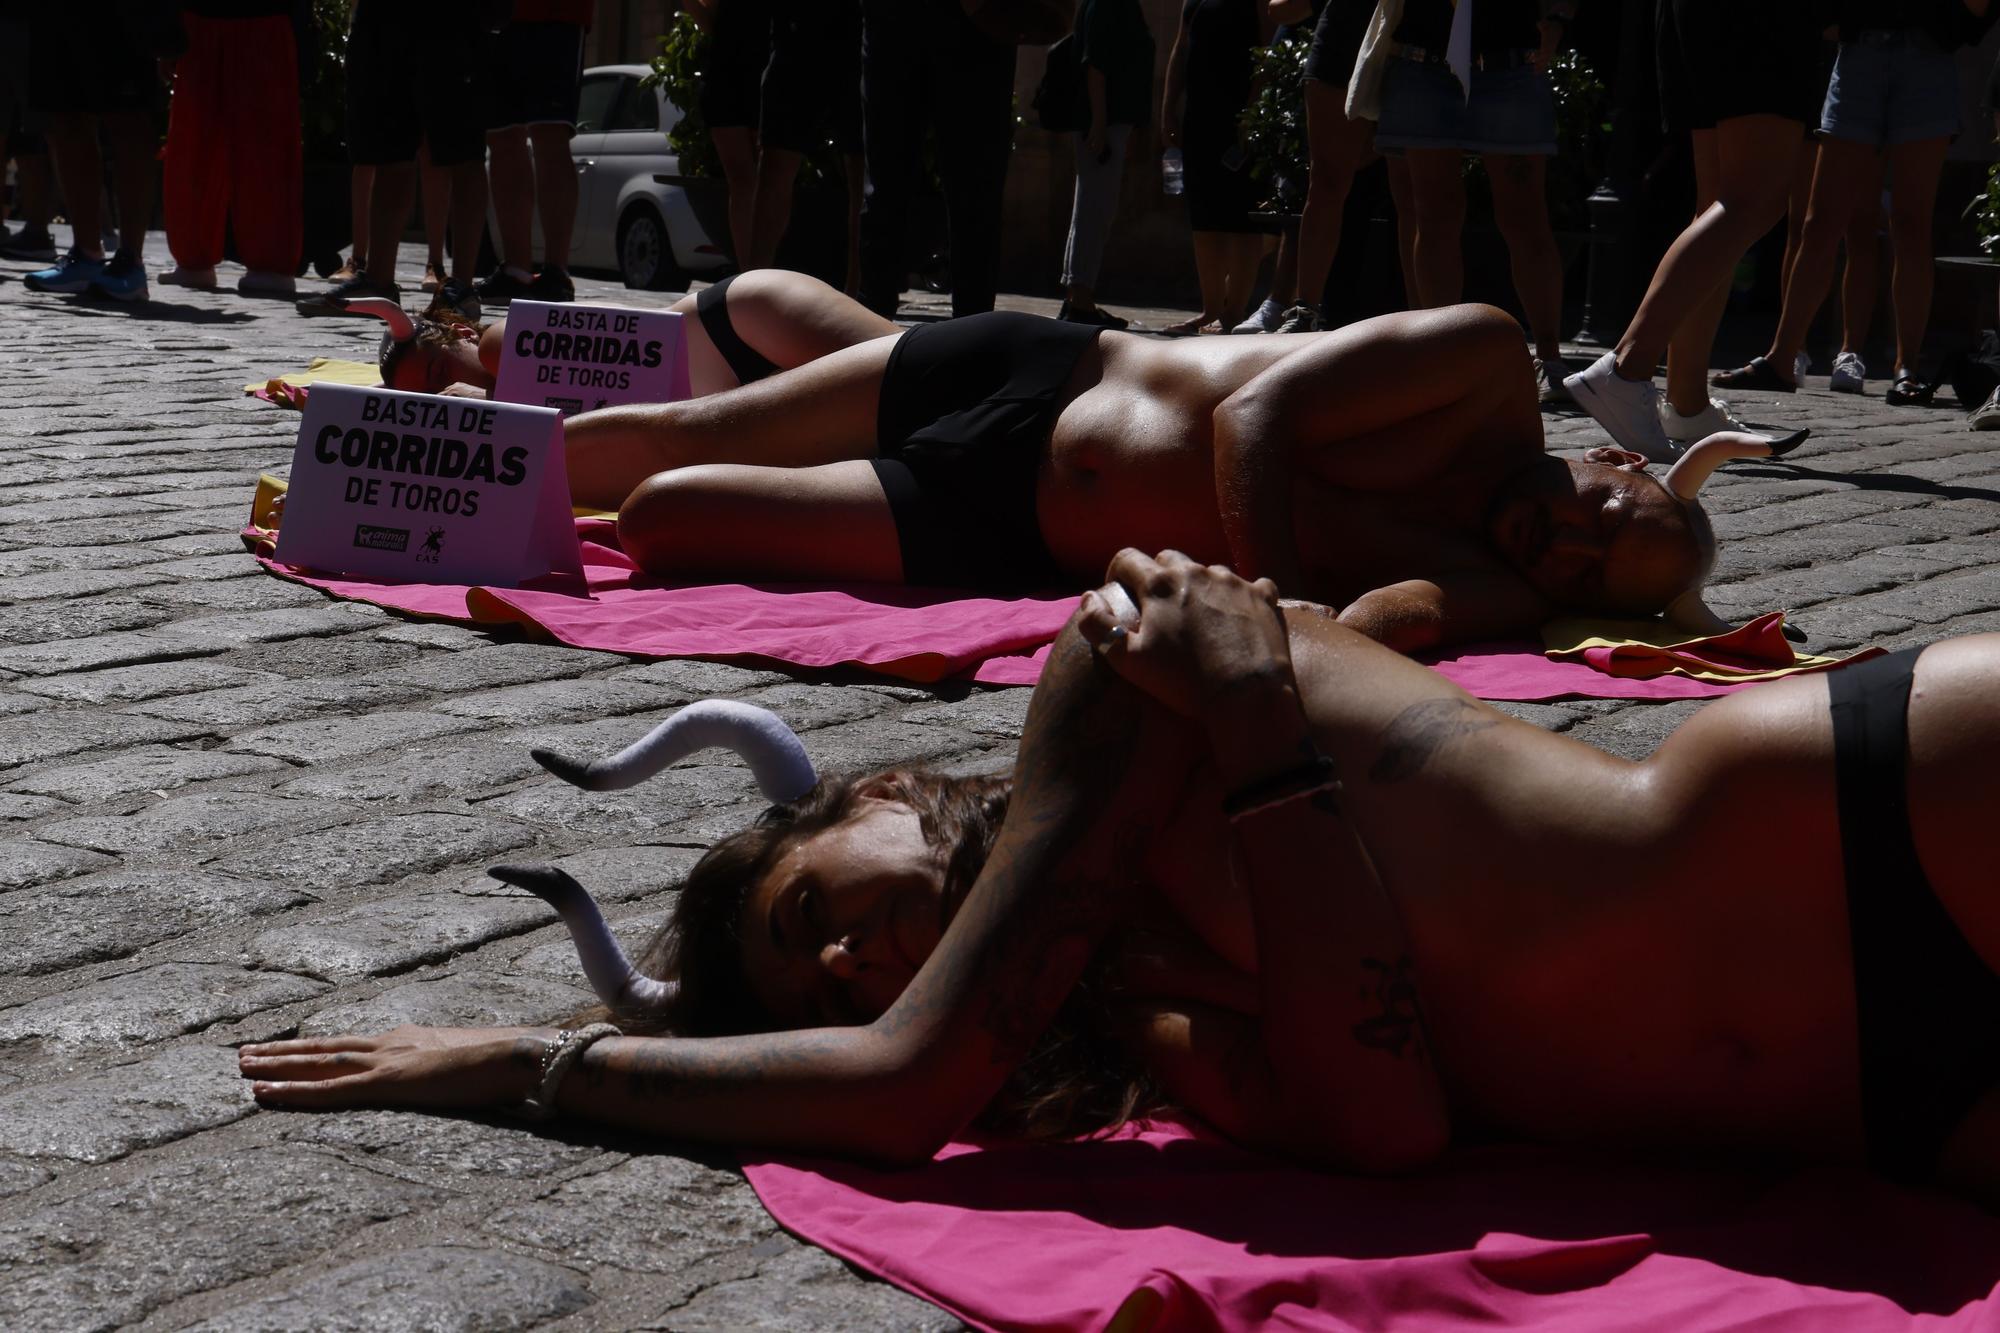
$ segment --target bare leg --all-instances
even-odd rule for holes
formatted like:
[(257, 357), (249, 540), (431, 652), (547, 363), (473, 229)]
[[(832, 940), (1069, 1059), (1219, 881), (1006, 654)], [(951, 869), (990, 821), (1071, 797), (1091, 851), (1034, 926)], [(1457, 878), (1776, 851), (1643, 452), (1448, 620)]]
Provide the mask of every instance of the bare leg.
[(374, 165), (356, 165), (351, 168), (350, 212), (352, 242), (349, 265), (357, 273), (365, 271), (367, 267), (368, 244), (372, 228), (371, 210), (376, 171)]
[(742, 388), (676, 403), (608, 408), (575, 416), (566, 425), (566, 451), (572, 499), (579, 505), (610, 509), (622, 506), (640, 483), (656, 473), (703, 463), (731, 462), (767, 467), (803, 467), (873, 457), (877, 451), (877, 412), (883, 376), (894, 336), (856, 345)]
[(434, 275), (441, 280), (446, 271), (445, 242), (452, 196), (452, 174), (449, 169), (437, 167), (431, 162), (427, 142), (420, 144), (418, 154), (418, 169), (421, 209), (427, 249), (426, 257), (427, 279)]
[[(1781, 267), (1781, 297), (1789, 291), (1794, 267), (1803, 235), (1805, 219), (1809, 206), (1812, 179), (1818, 160), (1818, 144), (1809, 140), (1798, 156), (1787, 197), (1786, 212), (1786, 238)], [(1697, 207), (1697, 213), (1707, 206), (1705, 202)]]
[(754, 129), (743, 126), (711, 128), (710, 135), (720, 159), (728, 189), (728, 211), (732, 250), (740, 268), (749, 268), (748, 257), (752, 251), (757, 181), (758, 146)]
[(1878, 193), (1861, 198), (1849, 222), (1845, 236), (1846, 259), (1842, 283), (1842, 332), (1841, 351), (1860, 354), (1866, 343), (1878, 295), (1880, 267), (1880, 236), (1884, 222)]
[(871, 463), (857, 460), (802, 467), (772, 467), (722, 463), (690, 466), (654, 475), (641, 482), (619, 510), (618, 531), (623, 550), (649, 572), (683, 578), (814, 579), (897, 582), (903, 579), (900, 543), (889, 503)]
[(573, 129), (569, 125), (558, 123), (539, 123), (528, 128), (535, 169), (534, 194), (543, 231), (543, 265), (568, 272), (579, 194), (575, 165), (570, 152)]
[(46, 152), (16, 156), (18, 213), (30, 229), (46, 232), (52, 214), (50, 164)]
[(485, 221), (487, 190), (485, 164), (480, 159), (450, 167), (452, 196), (451, 200), (452, 278), (469, 290), (475, 278)]
[(1615, 364), (1618, 376), (1628, 380), (1649, 380), (1678, 327), (1713, 294), (1716, 284), (1726, 279), (1747, 249), (1780, 215), (1795, 158), (1803, 143), (1801, 122), (1771, 115), (1750, 115), (1723, 121), (1714, 131), (1719, 177), (1717, 200), (1683, 231), (1660, 263), (1639, 308), (1618, 345)]
[(1323, 302), (1328, 273), (1339, 248), (1344, 209), (1355, 175), (1372, 152), (1374, 122), (1348, 119), (1344, 112), (1344, 88), (1309, 79), (1306, 84), (1306, 103), (1311, 160), (1308, 190), (1298, 232), (1298, 299), (1317, 310)]
[(1223, 329), (1226, 333), (1245, 318), (1258, 267), (1270, 247), (1270, 238), (1260, 233), (1227, 233), (1223, 296), (1223, 305), (1220, 316)]
[(486, 137), (491, 198), (497, 227), (501, 263), (524, 280), (533, 276), (532, 223), (536, 181), (528, 144), (528, 130), (522, 126), (512, 126), (489, 131)]
[[(1697, 414), (1708, 407), (1708, 356), (1725, 310), (1733, 273), (1719, 279), (1703, 302), (1685, 317), (1670, 341), (1667, 354), (1666, 398), (1683, 417)], [(1696, 186), (1695, 216), (1699, 217), (1715, 202), (1720, 173), (1714, 133), (1698, 131), (1692, 135)], [(1804, 204), (1801, 200), (1800, 218), (1803, 222)]]
[(1508, 247), (1513, 281), (1539, 358), (1547, 362), (1561, 357), (1560, 332), (1562, 302), (1562, 264), (1548, 215), (1545, 186), (1547, 159), (1539, 156), (1494, 154), (1484, 158), (1492, 186), (1496, 220)]
[(1891, 182), (1890, 226), (1894, 261), (1892, 289), (1896, 327), (1896, 375), (1917, 374), (1933, 295), (1932, 221), (1938, 182), (1949, 141), (1945, 137), (1899, 145), (1889, 150)]
[(102, 159), (98, 141), (96, 118), (78, 113), (57, 113), (49, 116), (45, 134), (72, 229), (72, 250), (90, 258), (103, 259), (102, 234)]
[(1419, 308), (1435, 308), (1456, 304), (1462, 299), (1463, 281), (1462, 236), (1466, 206), (1463, 176), (1463, 154), (1456, 150), (1412, 149), (1403, 156), (1410, 176), (1411, 196), (1415, 215), (1413, 253), (1415, 281), (1412, 304)]
[(103, 116), (103, 126), (115, 157), (114, 180), (116, 186), (120, 248), (136, 255), (143, 251), (145, 234), (153, 213), (157, 140), (149, 117), (143, 113), (116, 113)]
[(1831, 288), (1839, 243), (1861, 197), (1878, 183), (1880, 167), (1876, 151), (1871, 145), (1829, 138), (1821, 143), (1802, 239), (1786, 291), (1782, 317), (1766, 359), (1781, 378), (1791, 379), (1794, 356), (1802, 349), (1807, 331)]
[(770, 267), (790, 222), (795, 180), (804, 156), (796, 151), (766, 146), (759, 156), (749, 254), (743, 267), (752, 270)]
[(394, 284), (396, 263), (401, 237), (407, 223), (417, 188), (416, 169), (413, 162), (377, 165), (371, 195), (369, 241), (366, 260), (366, 279), (373, 286), (384, 289)]
[[(739, 337), (753, 350), (782, 369), (791, 369), (852, 345), (900, 333), (900, 327), (810, 275), (767, 268), (741, 274), (730, 283), (726, 296), (726, 314)], [(684, 324), (689, 339), (691, 388), (701, 396), (736, 387), (739, 382), (697, 319)], [(695, 313), (696, 297), (690, 294), (671, 308), (689, 317)]]

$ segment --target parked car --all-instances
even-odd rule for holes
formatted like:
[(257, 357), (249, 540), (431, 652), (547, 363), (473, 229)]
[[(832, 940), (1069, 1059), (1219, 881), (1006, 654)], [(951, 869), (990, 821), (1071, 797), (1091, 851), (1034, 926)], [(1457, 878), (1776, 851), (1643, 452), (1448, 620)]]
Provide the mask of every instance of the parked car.
[[(682, 115), (658, 87), (642, 87), (640, 81), (651, 71), (644, 65), (611, 65), (586, 68), (582, 77), (577, 124), (570, 148), (580, 187), (571, 259), (573, 268), (616, 271), (628, 287), (659, 290), (685, 288), (689, 276), (721, 269), (729, 263), (725, 249), (711, 239), (677, 179), (680, 165), (666, 134)], [(538, 254), (542, 238), (537, 219), (534, 238)]]

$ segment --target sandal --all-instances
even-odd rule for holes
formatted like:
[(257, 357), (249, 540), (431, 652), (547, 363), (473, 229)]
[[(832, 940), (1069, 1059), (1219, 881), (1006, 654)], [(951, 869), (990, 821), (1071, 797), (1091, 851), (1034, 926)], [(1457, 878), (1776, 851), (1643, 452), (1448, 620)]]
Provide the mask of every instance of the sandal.
[(1932, 406), (1937, 386), (1912, 374), (1898, 374), (1885, 396), (1888, 404), (1902, 406)]
[(1181, 337), (1198, 335), (1211, 320), (1205, 312), (1157, 330), (1161, 335), (1171, 337)]
[(1796, 392), (1798, 385), (1784, 380), (1765, 357), (1758, 356), (1741, 368), (1719, 372), (1712, 377), (1711, 383), (1716, 386), (1730, 389), (1790, 393)]

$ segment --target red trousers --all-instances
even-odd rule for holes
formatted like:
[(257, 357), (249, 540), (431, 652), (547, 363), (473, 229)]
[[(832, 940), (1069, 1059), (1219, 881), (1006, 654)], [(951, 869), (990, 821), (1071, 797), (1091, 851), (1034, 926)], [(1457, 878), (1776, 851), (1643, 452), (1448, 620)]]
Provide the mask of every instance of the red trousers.
[(283, 17), (217, 20), (182, 11), (190, 46), (176, 66), (164, 160), (163, 204), (169, 247), (179, 266), (210, 269), (223, 257), (225, 222), (232, 219), (238, 257), (248, 269), (291, 275), (297, 268), (302, 247), (302, 154), (296, 53), (291, 22)]

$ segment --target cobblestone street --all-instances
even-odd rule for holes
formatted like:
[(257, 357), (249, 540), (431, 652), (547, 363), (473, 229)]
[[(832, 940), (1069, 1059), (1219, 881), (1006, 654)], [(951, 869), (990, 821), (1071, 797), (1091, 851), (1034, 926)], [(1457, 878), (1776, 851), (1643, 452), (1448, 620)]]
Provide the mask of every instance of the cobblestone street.
[[(432, 1024), (546, 1022), (589, 1000), (553, 912), (483, 875), (497, 859), (554, 860), (606, 894), (629, 944), (656, 923), (679, 876), (716, 832), (740, 826), (759, 805), (746, 769), (715, 753), (629, 794), (580, 794), (538, 770), (531, 744), (583, 755), (614, 748), (684, 701), (723, 694), (776, 708), (823, 766), (919, 760), (986, 769), (1009, 762), (1029, 691), (942, 689), (688, 661), (645, 662), (392, 616), (265, 575), (238, 542), (257, 473), (288, 465), (298, 416), (242, 395), (242, 386), (326, 355), (372, 360), (378, 323), (298, 317), (289, 304), (156, 287), (154, 302), (129, 307), (25, 292), (20, 263), (0, 270), (0, 902), (0, 1329), (676, 1328), (931, 1329), (957, 1321), (779, 1231), (723, 1152), (674, 1150), (573, 1126), (548, 1135), (501, 1123), (402, 1113), (259, 1113), (235, 1070), (234, 1045), (285, 1036)], [(1960, 410), (1901, 409), (1826, 392), (1823, 371), (1796, 399), (1736, 398), (1738, 414), (1761, 425), (1813, 427), (1813, 439), (1783, 463), (1732, 465), (1705, 493), (1723, 548), (1711, 604), (1730, 617), (1788, 607), (1818, 652), (2000, 629), (2000, 437), (1968, 432)], [(1622, 755), (1643, 756), (1698, 705), (1584, 702), (1508, 706), (1509, 711)], [(1576, 449), (1603, 440), (1587, 417), (1550, 417), (1553, 442)], [(657, 296), (583, 281), (579, 298), (655, 303)], [(149, 268), (170, 263), (155, 235)]]

